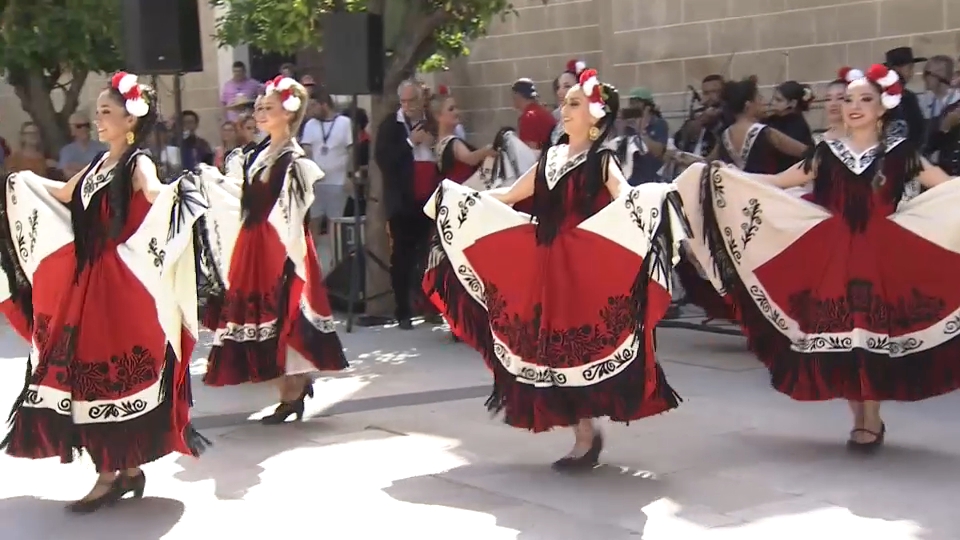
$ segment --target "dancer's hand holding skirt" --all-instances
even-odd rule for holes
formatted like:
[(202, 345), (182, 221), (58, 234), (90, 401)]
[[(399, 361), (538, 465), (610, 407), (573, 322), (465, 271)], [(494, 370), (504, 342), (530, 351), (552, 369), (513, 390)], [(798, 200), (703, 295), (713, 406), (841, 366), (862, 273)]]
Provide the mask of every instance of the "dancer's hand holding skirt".
[[(206, 203), (197, 187), (184, 178), (162, 188), (151, 205), (142, 192), (135, 192), (129, 203), (128, 217), (117, 238), (102, 238), (102, 251), (78, 268), (71, 210), (52, 196), (47, 187), (63, 185), (27, 172), (11, 174), (3, 183), (0, 214), (0, 260), (4, 274), (0, 302), (12, 298), (21, 315), (10, 317), (19, 332), (28, 334), (31, 346), (24, 388), (11, 413), (11, 428), (2, 444), (10, 455), (29, 458), (59, 457), (64, 463), (72, 460), (75, 452), (86, 451), (101, 472), (133, 468), (173, 452), (197, 455), (207, 443), (189, 424), (189, 364), (198, 333), (193, 228), (206, 212)], [(94, 184), (92, 174), (77, 188), (75, 199), (83, 193), (104, 206), (79, 207), (79, 201), (73, 201), (74, 211), (106, 212), (107, 199), (93, 197), (106, 183)]]
[(517, 212), (491, 196), (445, 180), (424, 209), (436, 222), (436, 238), (423, 287), (459, 337), (479, 351), (494, 374), (495, 389), (487, 405), (494, 411), (503, 410), (508, 424), (536, 431), (572, 425), (582, 419), (607, 416), (616, 421), (630, 421), (676, 408), (679, 398), (669, 386), (654, 356), (652, 331), (671, 303), (669, 275), (684, 224), (669, 185), (653, 184), (625, 190), (618, 198), (575, 226), (564, 227), (550, 244), (537, 244), (536, 227), (529, 215)]

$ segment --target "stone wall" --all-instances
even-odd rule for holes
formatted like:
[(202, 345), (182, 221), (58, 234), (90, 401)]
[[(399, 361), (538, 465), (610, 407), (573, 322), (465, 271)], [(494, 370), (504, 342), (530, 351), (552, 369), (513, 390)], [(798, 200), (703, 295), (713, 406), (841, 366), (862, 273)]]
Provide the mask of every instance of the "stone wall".
[[(911, 45), (918, 56), (960, 53), (960, 0), (550, 0), (546, 6), (541, 0), (516, 0), (517, 15), (493, 24), (489, 36), (473, 44), (471, 56), (458, 62), (445, 77), (464, 112), (464, 123), (478, 141), (489, 140), (499, 127), (515, 124), (516, 114), (510, 107), (509, 85), (518, 77), (531, 77), (552, 104), (550, 83), (571, 58), (582, 59), (599, 70), (602, 78), (625, 91), (636, 85), (652, 89), (664, 114), (674, 120), (686, 112), (686, 85), (697, 85), (706, 74), (717, 73), (736, 78), (756, 73), (763, 86), (790, 79), (821, 84), (833, 78), (842, 65), (865, 66), (883, 60), (883, 53), (894, 46)], [(815, 127), (821, 124), (820, 112), (814, 110), (809, 119)]]

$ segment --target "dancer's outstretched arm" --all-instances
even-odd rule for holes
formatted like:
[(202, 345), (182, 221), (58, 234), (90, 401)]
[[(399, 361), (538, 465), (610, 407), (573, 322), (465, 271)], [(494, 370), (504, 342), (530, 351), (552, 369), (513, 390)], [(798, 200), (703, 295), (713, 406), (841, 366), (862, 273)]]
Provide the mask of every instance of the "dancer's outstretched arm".
[(503, 203), (511, 206), (532, 196), (534, 192), (535, 183), (534, 182), (538, 164), (535, 164), (509, 188), (500, 188), (488, 191), (489, 194)]

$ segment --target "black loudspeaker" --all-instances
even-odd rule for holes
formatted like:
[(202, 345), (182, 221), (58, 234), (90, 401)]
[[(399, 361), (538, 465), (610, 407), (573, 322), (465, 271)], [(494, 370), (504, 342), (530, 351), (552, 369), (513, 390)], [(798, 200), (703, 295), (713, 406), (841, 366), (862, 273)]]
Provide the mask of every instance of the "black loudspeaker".
[(296, 64), (296, 57), (291, 55), (287, 55), (276, 53), (268, 53), (250, 45), (249, 50), (249, 76), (259, 81), (269, 81), (276, 77), (280, 72), (280, 67), (285, 63)]
[(385, 61), (383, 20), (381, 16), (365, 13), (333, 13), (324, 18), (323, 31), (323, 66), (324, 70), (323, 87), (329, 93), (334, 95), (379, 94), (383, 92), (384, 68)]
[(138, 75), (155, 75), (202, 72), (203, 64), (198, 6), (201, 0), (123, 0), (121, 4), (123, 37), (122, 50), (127, 70)]

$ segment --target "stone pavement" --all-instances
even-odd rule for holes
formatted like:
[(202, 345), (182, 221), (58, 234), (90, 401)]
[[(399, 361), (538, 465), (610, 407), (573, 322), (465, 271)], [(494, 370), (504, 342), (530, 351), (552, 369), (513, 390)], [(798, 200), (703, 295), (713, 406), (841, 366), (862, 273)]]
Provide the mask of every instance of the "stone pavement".
[[(145, 500), (127, 501), (88, 517), (64, 513), (63, 502), (82, 496), (94, 480), (89, 462), (65, 465), (0, 457), (0, 540), (192, 540), (205, 537), (286, 538), (305, 536), (333, 539), (599, 540), (796, 539), (944, 540), (960, 538), (960, 521), (952, 499), (960, 487), (960, 434), (954, 426), (960, 394), (909, 404), (889, 404), (885, 409), (889, 443), (880, 455), (869, 458), (848, 455), (843, 447), (849, 420), (843, 403), (795, 403), (769, 389), (766, 373), (744, 350), (743, 339), (687, 330), (660, 330), (660, 353), (670, 382), (687, 401), (676, 411), (627, 426), (604, 424), (607, 441), (602, 466), (590, 473), (566, 476), (552, 472), (548, 463), (565, 453), (572, 441), (569, 432), (560, 431), (534, 436), (490, 419), (483, 406), (491, 381), (478, 357), (439, 329), (421, 325), (414, 332), (366, 328), (343, 337), (353, 368), (349, 373), (318, 380), (308, 422), (268, 427), (247, 420), (273, 404), (273, 390), (267, 385), (222, 389), (195, 386), (197, 423), (217, 445), (200, 459), (171, 456), (145, 467), (148, 480)], [(22, 383), (24, 346), (5, 328), (0, 330), (0, 410), (6, 410)], [(203, 350), (197, 352), (196, 373), (203, 372)]]

